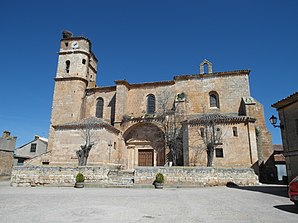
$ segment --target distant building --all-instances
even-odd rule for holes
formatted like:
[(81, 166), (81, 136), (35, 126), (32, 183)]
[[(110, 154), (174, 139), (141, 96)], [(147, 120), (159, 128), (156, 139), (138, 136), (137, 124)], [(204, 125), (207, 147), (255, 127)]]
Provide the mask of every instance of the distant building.
[(261, 179), (262, 177), (262, 182), (275, 184), (276, 183), (281, 184), (279, 183), (287, 184), (287, 176), (285, 158), (283, 154), (283, 149), (282, 145), (272, 145), (272, 149), (273, 151), (271, 155), (267, 161), (260, 164), (260, 174), (262, 174)]
[[(174, 156), (178, 156), (177, 165), (192, 166), (207, 166), (207, 155), (204, 145), (204, 134), (208, 130), (203, 120), (215, 118), (217, 127), (213, 130), (224, 135), (223, 139), (217, 142), (213, 157), (213, 167), (254, 167), (258, 172), (258, 165), (267, 160), (272, 153), (271, 136), (266, 127), (264, 119), (263, 106), (251, 96), (249, 84), (249, 70), (242, 70), (218, 72), (213, 72), (211, 62), (205, 60), (199, 65), (198, 74), (175, 76), (172, 80), (146, 83), (131, 84), (124, 80), (116, 80), (114, 86), (96, 86), (98, 60), (91, 50), (91, 41), (83, 37), (74, 37), (70, 35), (64, 35), (60, 42), (60, 46), (53, 101), (49, 139), (49, 147), (48, 158), (50, 165), (61, 166), (78, 166), (77, 152), (85, 142), (82, 134), (88, 123), (93, 131), (92, 140), (94, 144), (90, 152), (87, 165), (119, 164), (125, 169), (133, 169), (139, 166), (159, 166), (170, 165)], [(171, 154), (169, 147), (173, 141), (179, 149), (180, 154)], [(168, 141), (164, 134), (177, 134), (176, 140)], [(167, 128), (174, 123), (177, 127), (177, 132), (173, 133), (172, 129)], [(176, 117), (172, 114), (176, 111)]]
[(0, 176), (10, 176), (12, 171), (13, 163), (13, 153), (15, 149), (17, 137), (13, 137), (9, 134), (12, 134), (8, 131), (4, 131), (2, 137), (0, 137)]
[(289, 180), (298, 175), (298, 92), (295, 93), (273, 104), (272, 103), (272, 107), (276, 108), (278, 112), (280, 121), (280, 126), (283, 145), (285, 159), (286, 159), (287, 172)]
[(41, 137), (36, 135), (34, 139), (30, 142), (23, 145), (15, 150), (14, 157), (15, 161), (15, 165), (23, 165), (25, 161), (36, 157), (47, 152), (48, 140), (47, 138)]
[(284, 155), (283, 146), (281, 145), (273, 145), (273, 149), (274, 153), (273, 154), (274, 164), (276, 169), (277, 181), (280, 182), (287, 183), (285, 179), (287, 179), (287, 177), (286, 164)]

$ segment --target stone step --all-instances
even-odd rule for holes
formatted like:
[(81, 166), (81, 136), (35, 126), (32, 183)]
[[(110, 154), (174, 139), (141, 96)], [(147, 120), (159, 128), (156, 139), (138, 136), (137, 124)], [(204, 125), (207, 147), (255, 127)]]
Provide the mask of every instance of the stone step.
[(118, 177), (120, 178), (115, 178), (111, 179), (111, 178), (109, 179), (108, 184), (113, 184), (126, 185), (130, 185), (134, 184), (134, 182), (133, 178), (122, 178)]
[(110, 186), (115, 187), (113, 186), (120, 187), (131, 187), (134, 183), (134, 171), (113, 170), (110, 170), (108, 174), (108, 179), (109, 177), (108, 184), (105, 186)]
[(133, 188), (133, 185), (124, 185), (110, 184), (106, 184), (90, 183), (85, 183), (85, 187), (88, 188)]

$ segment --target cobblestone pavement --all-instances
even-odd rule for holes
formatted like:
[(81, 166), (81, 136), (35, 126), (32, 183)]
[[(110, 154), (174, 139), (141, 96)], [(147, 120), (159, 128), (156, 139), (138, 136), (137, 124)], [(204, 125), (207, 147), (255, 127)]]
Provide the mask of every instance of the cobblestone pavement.
[(165, 188), (161, 190), (151, 189), (145, 188), (141, 189), (109, 188), (85, 188), (81, 189), (71, 188), (40, 187), (36, 188), (14, 188), (9, 186), (8, 182), (0, 182), (0, 222), (112, 222), (132, 222), (172, 222), (206, 222), (210, 223), (215, 222), (224, 222), (228, 223), (237, 222), (245, 222), (249, 223), (254, 222), (297, 222), (298, 216), (298, 210), (290, 201), (286, 196), (286, 187), (282, 186), (264, 186), (237, 188), (220, 187), (198, 188)]

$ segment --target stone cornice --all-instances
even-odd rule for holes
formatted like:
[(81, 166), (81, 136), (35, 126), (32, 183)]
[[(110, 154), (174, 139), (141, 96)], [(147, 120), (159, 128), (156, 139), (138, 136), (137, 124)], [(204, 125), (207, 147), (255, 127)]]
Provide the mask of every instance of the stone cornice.
[(245, 75), (249, 75), (250, 71), (251, 70), (237, 70), (235, 71), (219, 72), (207, 74), (198, 74), (188, 75), (174, 76), (173, 80), (168, 81), (152, 82), (148, 82), (136, 84), (131, 84), (129, 83), (125, 80), (117, 80), (115, 81), (116, 85), (123, 85), (127, 87), (129, 89), (146, 87), (150, 87), (167, 86), (174, 85), (176, 81), (188, 80), (195, 79), (208, 78), (217, 77), (236, 76)]
[(168, 81), (152, 82), (148, 82), (135, 84), (131, 84), (129, 83), (125, 80), (117, 80), (115, 81), (116, 85), (125, 85), (128, 89), (132, 89), (146, 87), (151, 87), (168, 86), (173, 85), (176, 83), (173, 81)]
[(54, 78), (54, 80), (58, 82), (59, 81), (66, 81), (79, 80), (85, 82), (86, 86), (88, 83), (89, 82), (85, 79), (80, 77), (63, 77), (61, 78)]
[[(63, 125), (56, 125), (52, 127), (57, 130), (76, 129), (84, 129), (85, 127), (84, 125), (80, 124), (65, 125), (61, 124)], [(120, 132), (120, 130), (119, 130), (114, 127), (107, 125), (103, 124), (99, 124), (95, 123), (96, 124), (92, 124), (89, 126), (93, 129), (99, 129), (104, 128), (108, 130), (117, 134), (121, 133)]]
[(13, 150), (3, 149), (0, 148), (0, 151), (6, 152), (10, 152), (13, 153), (14, 151)]
[(198, 79), (204, 78), (219, 77), (234, 76), (245, 75), (249, 75), (250, 71), (251, 70), (237, 70), (235, 71), (218, 72), (207, 74), (196, 74), (184, 75), (174, 76), (174, 80), (177, 81), (185, 80)]
[(98, 61), (98, 60), (95, 55), (91, 50), (90, 53), (82, 50), (77, 50), (71, 49), (73, 50), (62, 51), (61, 53), (61, 51), (57, 54), (61, 55), (74, 54), (83, 54), (87, 56), (88, 56), (89, 60), (90, 59), (90, 55), (92, 56), (92, 60), (93, 58), (97, 63)]
[(116, 86), (110, 86), (98, 87), (98, 86), (96, 87), (87, 89), (87, 92), (109, 92), (116, 91)]
[(275, 103), (270, 106), (273, 107), (277, 109), (280, 109), (293, 103), (298, 102), (298, 92), (296, 92), (291, 95), (283, 99), (278, 101)]
[(89, 63), (88, 69), (89, 67), (96, 75), (97, 72), (95, 68)]
[(68, 51), (64, 51), (57, 53), (60, 55), (75, 54), (83, 54), (87, 56), (89, 57), (87, 58), (90, 58), (90, 54), (88, 52), (80, 50), (66, 50)]
[[(89, 61), (90, 60), (90, 56), (88, 52), (82, 51), (65, 51), (63, 52), (59, 52), (59, 55), (75, 54), (83, 54), (87, 56), (88, 56)], [(95, 73), (97, 73), (96, 69), (89, 63), (88, 68), (89, 68)], [(93, 54), (95, 60), (96, 60), (97, 63), (97, 60)]]
[(207, 122), (207, 124), (211, 122), (211, 121), (215, 123), (216, 124), (229, 124), (246, 123), (250, 122), (253, 123), (257, 120), (256, 119), (251, 117), (245, 116), (229, 116), (217, 114), (208, 114), (205, 116), (200, 117), (202, 118), (198, 118), (190, 120), (185, 121), (184, 124), (187, 124), (191, 126), (205, 125)]
[[(208, 78), (217, 77), (236, 76), (245, 75), (249, 75), (250, 71), (251, 70), (237, 70), (235, 71), (219, 72), (208, 74), (196, 74), (190, 75), (174, 76), (173, 80), (168, 81), (150, 82), (131, 84), (125, 80), (116, 80), (114, 81), (116, 85), (124, 85), (128, 90), (137, 88), (148, 87), (153, 87), (168, 86), (175, 85), (175, 82), (178, 81), (194, 79)], [(106, 87), (108, 88), (111, 88), (115, 86), (110, 86), (110, 87)], [(106, 88), (105, 86), (100, 88)]]
[(163, 122), (164, 118), (160, 116), (156, 116), (158, 117), (138, 117), (134, 118), (134, 117), (127, 118), (127, 120), (122, 120), (122, 123), (126, 122), (137, 123), (143, 122), (144, 123), (162, 122)]
[(120, 134), (120, 130), (98, 118), (92, 117), (91, 118), (87, 118), (79, 121), (77, 122), (68, 123), (56, 125), (53, 125), (52, 127), (58, 130), (73, 129), (83, 129), (87, 128), (94, 129), (99, 129), (104, 128), (116, 134)]
[(98, 61), (98, 60), (93, 52), (92, 51), (90, 52), (94, 60), (95, 59), (97, 63)]
[(130, 84), (130, 88), (134, 88), (149, 87), (164, 86), (168, 86), (173, 85), (176, 83), (173, 81), (161, 81), (159, 82), (150, 82), (144, 83), (134, 84)]

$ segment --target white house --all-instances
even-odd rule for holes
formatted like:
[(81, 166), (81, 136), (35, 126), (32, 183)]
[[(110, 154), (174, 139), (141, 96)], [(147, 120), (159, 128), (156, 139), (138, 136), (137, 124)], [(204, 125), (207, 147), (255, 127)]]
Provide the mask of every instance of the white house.
[(48, 143), (48, 139), (46, 138), (35, 135), (35, 136), (34, 140), (33, 140), (28, 143), (23, 145), (15, 150), (14, 157), (15, 161), (15, 165), (23, 165), (25, 160), (31, 159), (36, 157), (47, 152)]

